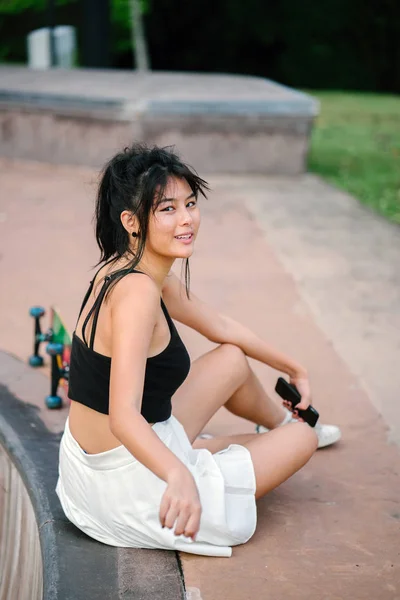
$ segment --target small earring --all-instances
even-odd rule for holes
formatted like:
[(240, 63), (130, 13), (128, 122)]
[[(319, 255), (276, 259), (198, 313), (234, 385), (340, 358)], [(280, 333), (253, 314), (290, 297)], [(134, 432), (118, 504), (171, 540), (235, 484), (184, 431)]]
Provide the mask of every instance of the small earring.
[(138, 236), (138, 234), (137, 233), (133, 231), (134, 232), (131, 232), (132, 237), (137, 238)]

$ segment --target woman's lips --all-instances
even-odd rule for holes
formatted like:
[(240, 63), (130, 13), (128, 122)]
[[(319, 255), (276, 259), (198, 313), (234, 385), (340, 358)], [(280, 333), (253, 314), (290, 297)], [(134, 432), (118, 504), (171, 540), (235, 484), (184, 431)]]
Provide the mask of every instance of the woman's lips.
[(193, 233), (189, 233), (191, 234), (183, 234), (179, 236), (175, 236), (175, 239), (185, 244), (189, 244), (192, 243), (194, 237)]

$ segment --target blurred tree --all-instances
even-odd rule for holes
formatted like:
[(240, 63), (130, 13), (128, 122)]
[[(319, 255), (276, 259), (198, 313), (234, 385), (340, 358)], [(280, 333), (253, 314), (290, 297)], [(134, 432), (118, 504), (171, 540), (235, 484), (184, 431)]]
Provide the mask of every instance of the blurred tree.
[(191, 70), (240, 73), (265, 76), (295, 87), (310, 87), (332, 89), (374, 90), (400, 92), (400, 2), (396, 0), (327, 0), (320, 2), (314, 0), (270, 0), (264, 3), (257, 0), (206, 0), (183, 5), (182, 0), (153, 0), (147, 24), (148, 40), (154, 69)]
[[(0, 14), (18, 14), (31, 9), (38, 11), (42, 11), (47, 8), (48, 0), (0, 0)], [(78, 0), (55, 0), (56, 5), (63, 5), (68, 4)]]
[[(8, 61), (25, 63), (27, 59), (26, 50), (26, 38), (29, 32), (40, 27), (44, 27), (49, 26), (48, 0), (0, 0), (0, 61)], [(55, 24), (70, 24), (76, 26), (79, 21), (79, 0), (54, 0), (56, 11)]]
[(131, 34), (133, 54), (133, 61), (138, 71), (148, 71), (150, 67), (149, 66), (150, 61), (149, 60), (148, 52), (142, 16), (142, 11), (143, 11), (140, 0), (130, 0)]
[[(264, 2), (257, 0), (205, 0), (199, 2), (184, 2), (180, 0), (135, 0), (141, 7), (152, 67), (158, 70), (229, 72), (263, 76), (297, 87), (305, 87), (400, 92), (400, 0), (325, 0), (321, 3), (314, 0), (271, 0)], [(43, 25), (43, 14), (46, 0), (0, 0), (0, 60), (25, 61), (25, 36), (30, 30)], [(132, 53), (133, 47), (139, 51), (141, 35), (132, 34), (131, 0), (111, 0), (111, 64), (116, 67), (129, 68), (139, 63)], [(55, 0), (57, 8), (57, 21), (77, 26), (79, 48), (83, 47), (78, 6), (83, 0)]]
[[(149, 68), (150, 61), (147, 46), (147, 41), (144, 32), (144, 26), (143, 17), (150, 12), (150, 0), (136, 0), (136, 4), (140, 7), (139, 19), (139, 33), (134, 28), (134, 15), (135, 7), (132, 7), (131, 0), (111, 0), (111, 16), (113, 36), (112, 48), (113, 46), (114, 65), (123, 68), (130, 68), (134, 66), (138, 67), (138, 61), (140, 61), (141, 68), (145, 67)], [(148, 58), (143, 60), (136, 57), (136, 49)], [(138, 41), (134, 41), (136, 37)]]
[(110, 68), (110, 0), (81, 0), (81, 64), (86, 67), (93, 68)]
[[(26, 59), (25, 39), (28, 33), (34, 29), (48, 25), (48, 0), (0, 0), (0, 60), (11, 60), (23, 63)], [(128, 53), (132, 56), (133, 40), (137, 37), (139, 53), (147, 55), (147, 66), (149, 62), (143, 24), (139, 32), (132, 33), (133, 25), (130, 0), (110, 0), (111, 10), (111, 40), (112, 63), (116, 64), (118, 56)], [(56, 24), (69, 24), (76, 27), (80, 51), (84, 64), (93, 62), (91, 56), (88, 63), (86, 59), (90, 53), (86, 43), (87, 31), (86, 6), (82, 0), (54, 0), (56, 11)], [(135, 0), (140, 7), (139, 19), (149, 11), (149, 0)], [(132, 66), (132, 61), (124, 66)], [(139, 63), (143, 66), (143, 58)]]

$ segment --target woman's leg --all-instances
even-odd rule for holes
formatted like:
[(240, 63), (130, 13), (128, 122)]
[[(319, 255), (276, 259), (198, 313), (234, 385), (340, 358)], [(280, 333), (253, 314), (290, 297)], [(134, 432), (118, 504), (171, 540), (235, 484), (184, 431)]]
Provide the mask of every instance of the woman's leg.
[(212, 439), (196, 439), (206, 424), (219, 408), (224, 405), (235, 414), (271, 428), (276, 427), (284, 418), (286, 412), (268, 397), (257, 378), (250, 368), (246, 357), (238, 347), (228, 344), (224, 344), (194, 361), (188, 378), (173, 397), (173, 414), (182, 424), (195, 448), (206, 448), (215, 453), (235, 443), (246, 446), (250, 452), (254, 468), (256, 481), (256, 498), (259, 498), (282, 483), (301, 468), (311, 457), (317, 447), (317, 437), (313, 429), (304, 423), (292, 423), (263, 434), (243, 434), (228, 436), (218, 436)]
[(285, 481), (307, 463), (317, 448), (318, 439), (315, 431), (305, 423), (298, 422), (289, 424), (264, 434), (246, 434), (231, 436), (218, 437), (208, 440), (196, 440), (192, 447), (199, 448), (206, 448), (214, 453), (223, 449), (234, 443), (246, 446), (251, 454), (256, 480), (256, 499), (260, 498)]
[(269, 398), (255, 374), (251, 369), (244, 353), (236, 346), (229, 344), (223, 344), (193, 362), (188, 378), (177, 391), (172, 399), (174, 416), (182, 423), (192, 443), (221, 406), (225, 406), (230, 412), (271, 429), (280, 424), (286, 415), (285, 409)]
[(272, 400), (265, 391), (260, 381), (250, 367), (248, 376), (244, 382), (232, 395), (224, 405), (231, 413), (244, 418), (250, 421), (272, 429), (279, 425), (287, 414), (283, 407)]

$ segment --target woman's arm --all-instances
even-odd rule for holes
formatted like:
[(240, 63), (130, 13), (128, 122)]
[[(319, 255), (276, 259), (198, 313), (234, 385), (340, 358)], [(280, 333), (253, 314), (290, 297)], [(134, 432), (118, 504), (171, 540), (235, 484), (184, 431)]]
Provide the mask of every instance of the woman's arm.
[(196, 485), (190, 471), (160, 439), (140, 413), (142, 400), (147, 357), (160, 305), (159, 291), (153, 281), (145, 275), (139, 274), (128, 275), (115, 287), (111, 296), (111, 323), (112, 327), (109, 419), (111, 431), (131, 453), (135, 458), (168, 484), (160, 508), (160, 521), (162, 526), (172, 528), (176, 520), (175, 535), (184, 534), (194, 538), (199, 529), (201, 508)]
[(307, 377), (307, 370), (299, 363), (285, 354), (273, 348), (249, 329), (233, 319), (225, 315), (220, 315), (225, 331), (224, 342), (236, 345), (249, 357), (264, 363), (277, 370), (288, 374), (290, 378)]
[(111, 297), (111, 347), (112, 359), (111, 363), (109, 417), (111, 431), (138, 460), (166, 482), (170, 468), (178, 468), (181, 463), (175, 456), (161, 441), (140, 413), (141, 407), (147, 356), (153, 333), (159, 308), (159, 295), (157, 287), (148, 276), (140, 274), (127, 275), (115, 288)]
[(221, 314), (198, 298), (190, 292), (190, 301), (187, 297), (185, 289), (179, 279), (172, 273), (167, 279), (163, 291), (163, 296), (169, 312), (173, 318), (197, 331), (214, 343), (230, 343), (240, 347), (246, 355), (266, 364), (279, 371), (286, 373), (293, 379), (307, 378), (307, 371), (301, 364), (273, 348), (248, 328), (228, 316)]

